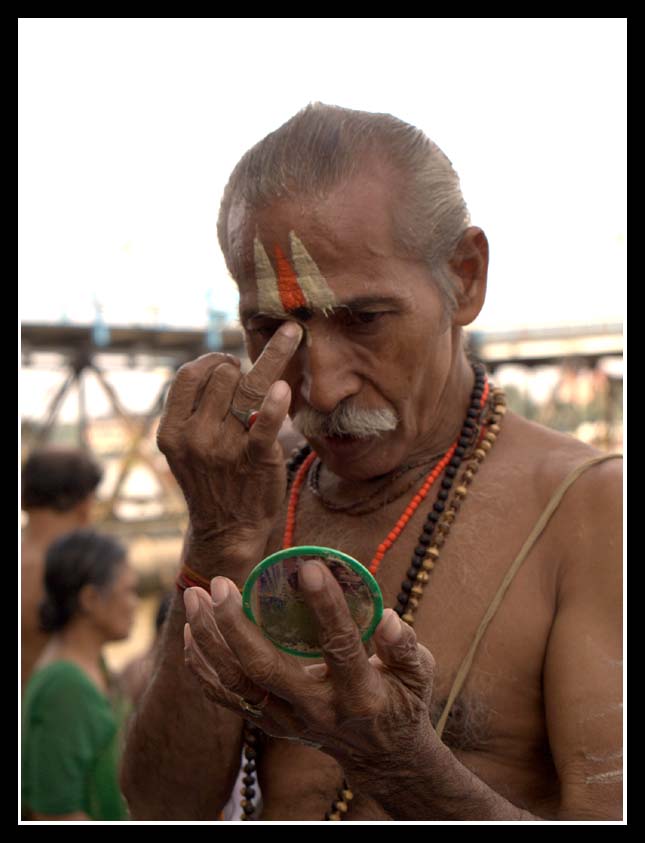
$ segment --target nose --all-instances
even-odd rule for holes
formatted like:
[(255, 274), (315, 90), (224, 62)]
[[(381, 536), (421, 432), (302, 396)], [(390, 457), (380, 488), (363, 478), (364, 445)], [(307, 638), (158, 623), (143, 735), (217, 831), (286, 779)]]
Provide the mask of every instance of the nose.
[(353, 369), (353, 359), (350, 350), (342, 339), (330, 332), (315, 333), (310, 330), (298, 352), (302, 379), (300, 389), (300, 393), (310, 406), (322, 413), (330, 413), (345, 399), (357, 394), (361, 390), (362, 381), (360, 377)]

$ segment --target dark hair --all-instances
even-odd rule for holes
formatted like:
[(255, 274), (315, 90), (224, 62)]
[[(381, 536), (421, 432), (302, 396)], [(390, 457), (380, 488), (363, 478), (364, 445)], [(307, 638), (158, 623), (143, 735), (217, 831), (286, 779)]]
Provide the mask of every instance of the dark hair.
[(80, 529), (67, 534), (54, 541), (49, 547), (46, 554), (44, 579), (45, 597), (39, 607), (39, 618), (42, 631), (51, 633), (63, 629), (77, 612), (79, 593), (85, 585), (93, 585), (99, 590), (108, 588), (114, 580), (118, 566), (125, 561), (126, 549), (122, 544), (111, 536), (103, 535), (89, 529)]
[(37, 508), (47, 508), (62, 512), (68, 511), (85, 499), (96, 489), (102, 477), (102, 469), (90, 454), (81, 449), (52, 446), (46, 446), (32, 452), (24, 463), (22, 470), (22, 509), (26, 511)]

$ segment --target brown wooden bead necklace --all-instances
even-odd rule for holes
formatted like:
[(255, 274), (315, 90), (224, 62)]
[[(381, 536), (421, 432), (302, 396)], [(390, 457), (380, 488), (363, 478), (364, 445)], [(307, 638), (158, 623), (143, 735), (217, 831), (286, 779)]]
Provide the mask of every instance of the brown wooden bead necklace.
[[(426, 585), (473, 479), (496, 440), (506, 408), (505, 396), (502, 390), (496, 388), (491, 391), (482, 409), (481, 403), (486, 387), (486, 374), (482, 365), (474, 365), (475, 383), (469, 407), (456, 448), (445, 469), (437, 499), (428, 515), (401, 588), (394, 609), (404, 622), (414, 627), (416, 614)], [(255, 811), (255, 798), (257, 779), (257, 751), (261, 730), (249, 723), (245, 723), (243, 738), (245, 763), (242, 793), (242, 820), (249, 820)], [(353, 795), (348, 781), (344, 780), (330, 809), (325, 815), (325, 820), (340, 821), (348, 811)], [(308, 444), (290, 458), (287, 468), (289, 485), (312, 452)], [(450, 498), (450, 494), (463, 461), (467, 463)]]

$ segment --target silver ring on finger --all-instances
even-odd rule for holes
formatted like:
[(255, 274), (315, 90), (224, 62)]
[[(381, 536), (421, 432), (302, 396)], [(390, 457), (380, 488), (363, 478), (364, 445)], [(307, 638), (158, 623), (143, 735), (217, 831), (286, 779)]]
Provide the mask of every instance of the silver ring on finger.
[(242, 697), (239, 697), (239, 705), (243, 712), (248, 715), (255, 718), (259, 718), (263, 716), (263, 710), (266, 706), (268, 702), (270, 694), (268, 691), (262, 700), (256, 704), (251, 703)]
[(230, 405), (229, 412), (230, 414), (240, 421), (247, 431), (251, 429), (259, 414), (259, 410), (253, 410), (241, 411)]

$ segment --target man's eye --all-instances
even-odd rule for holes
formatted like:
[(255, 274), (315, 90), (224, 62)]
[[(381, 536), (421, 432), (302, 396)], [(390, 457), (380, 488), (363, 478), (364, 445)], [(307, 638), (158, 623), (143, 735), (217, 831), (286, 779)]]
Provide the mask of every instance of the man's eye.
[(369, 326), (375, 324), (388, 314), (386, 311), (364, 311), (351, 314), (351, 323), (356, 326)]
[(251, 335), (265, 339), (269, 339), (277, 330), (281, 323), (279, 322), (272, 322), (270, 323), (263, 323), (250, 325), (246, 327), (246, 331)]

